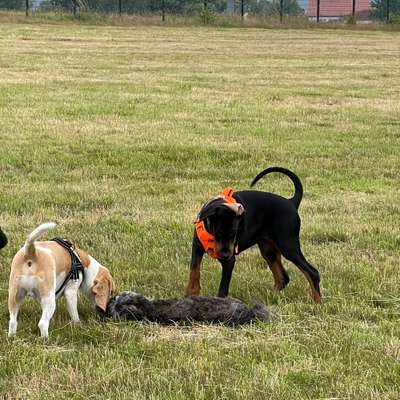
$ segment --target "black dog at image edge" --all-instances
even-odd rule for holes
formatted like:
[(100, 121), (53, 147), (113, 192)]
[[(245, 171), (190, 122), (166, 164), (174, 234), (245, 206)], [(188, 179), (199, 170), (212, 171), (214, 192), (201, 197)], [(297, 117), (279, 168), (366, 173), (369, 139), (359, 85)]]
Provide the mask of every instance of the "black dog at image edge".
[(5, 234), (0, 227), (0, 249), (1, 249), (7, 245), (8, 241), (8, 240)]
[(252, 309), (239, 300), (231, 298), (205, 297), (200, 296), (188, 297), (181, 299), (165, 299), (155, 300), (149, 299), (141, 294), (129, 291), (126, 291), (111, 298), (107, 307), (106, 316), (110, 317), (116, 320), (128, 320), (156, 322), (162, 324), (170, 324), (182, 322), (190, 322), (215, 323), (222, 324), (233, 327), (257, 321), (269, 322), (269, 313), (262, 305), (255, 305)]
[[(218, 292), (218, 297), (224, 297), (228, 295), (231, 278), (235, 263), (236, 255), (257, 244), (263, 257), (267, 262), (273, 274), (276, 290), (283, 290), (289, 282), (289, 277), (282, 264), (281, 255), (293, 263), (303, 272), (311, 287), (312, 296), (316, 303), (321, 303), (320, 280), (319, 273), (306, 259), (302, 253), (299, 240), (300, 226), (300, 220), (298, 209), (303, 196), (303, 189), (300, 179), (290, 170), (279, 167), (271, 167), (259, 173), (251, 183), (251, 188), (265, 175), (275, 172), (283, 173), (290, 178), (294, 185), (295, 192), (292, 198), (287, 199), (273, 193), (251, 190), (232, 192), (231, 196), (223, 194), (212, 199), (203, 206), (199, 213), (192, 243), (192, 253), (189, 280), (186, 290), (186, 296), (198, 295), (200, 291), (200, 268), (203, 256), (206, 251), (202, 235), (211, 235), (214, 248), (206, 252), (219, 261), (222, 267), (222, 275)], [(203, 231), (199, 230), (197, 224), (202, 224)]]

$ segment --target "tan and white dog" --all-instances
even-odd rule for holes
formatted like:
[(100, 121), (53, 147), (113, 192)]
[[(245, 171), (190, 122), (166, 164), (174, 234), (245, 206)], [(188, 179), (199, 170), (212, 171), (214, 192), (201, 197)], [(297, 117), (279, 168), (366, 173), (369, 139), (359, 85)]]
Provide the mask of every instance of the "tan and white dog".
[(109, 270), (79, 248), (75, 249), (84, 267), (84, 274), (79, 274), (79, 280), (68, 280), (63, 289), (56, 297), (56, 292), (63, 284), (71, 269), (71, 257), (67, 250), (54, 241), (35, 242), (42, 234), (55, 227), (55, 223), (47, 223), (39, 226), (28, 237), (25, 244), (16, 254), (12, 262), (9, 284), (9, 296), (8, 303), (10, 316), (9, 327), (9, 336), (15, 335), (17, 330), (17, 318), (19, 309), (26, 295), (30, 295), (41, 303), (42, 313), (38, 326), (42, 337), (47, 337), (49, 324), (56, 307), (56, 299), (64, 295), (66, 300), (66, 306), (72, 321), (79, 322), (77, 304), (78, 290), (82, 291), (92, 304), (105, 311), (109, 300), (114, 290), (114, 283)]

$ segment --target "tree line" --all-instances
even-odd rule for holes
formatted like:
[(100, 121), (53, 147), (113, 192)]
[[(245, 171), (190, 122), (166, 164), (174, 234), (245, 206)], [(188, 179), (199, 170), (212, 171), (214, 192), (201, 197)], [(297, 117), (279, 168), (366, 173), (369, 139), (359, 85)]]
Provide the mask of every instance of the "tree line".
[[(62, 10), (72, 10), (75, 6), (83, 10), (108, 13), (116, 13), (119, 9), (119, 2), (121, 1), (122, 11), (129, 14), (147, 14), (158, 13), (163, 10), (169, 14), (184, 15), (195, 15), (201, 13), (205, 7), (211, 12), (219, 13), (223, 13), (227, 11), (228, 4), (227, 0), (29, 0), (33, 8), (45, 11), (57, 9)], [(243, 0), (243, 12), (260, 15), (268, 15), (279, 14), (281, 4), (280, 0)], [(304, 12), (300, 7), (297, 0), (284, 0), (283, 3), (284, 14), (298, 15)], [(25, 7), (26, 0), (0, 0), (0, 8), (18, 10), (23, 10)], [(242, 7), (242, 0), (234, 0), (234, 7), (236, 12), (240, 14)]]
[[(201, 13), (205, 7), (211, 12), (220, 13), (227, 12), (228, 0), (28, 0), (32, 8), (45, 11), (50, 10), (72, 10), (78, 8), (81, 10), (105, 13), (117, 13), (121, 4), (122, 12), (130, 14), (151, 14), (163, 12), (178, 15), (195, 15)], [(276, 15), (281, 12), (280, 8), (283, 7), (282, 12), (287, 15), (302, 15), (304, 12), (296, 0), (253, 0), (243, 0), (243, 12), (258, 15)], [(400, 16), (400, 0), (371, 0), (371, 18), (385, 20), (388, 10), (391, 15)], [(26, 6), (26, 0), (0, 0), (0, 9), (20, 10), (24, 10)], [(242, 0), (232, 0), (234, 4), (235, 9), (238, 13), (242, 11)], [(389, 10), (386, 8), (389, 3)]]

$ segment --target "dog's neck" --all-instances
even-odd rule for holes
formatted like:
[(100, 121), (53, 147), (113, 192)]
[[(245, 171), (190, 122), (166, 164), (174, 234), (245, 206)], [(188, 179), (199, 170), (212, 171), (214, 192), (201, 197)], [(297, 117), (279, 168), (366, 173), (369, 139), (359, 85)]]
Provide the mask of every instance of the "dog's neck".
[(90, 262), (88, 266), (85, 270), (85, 276), (80, 288), (83, 293), (92, 301), (93, 301), (93, 297), (92, 288), (94, 284), (94, 281), (101, 267), (101, 265), (99, 262), (89, 255), (88, 257), (89, 257)]

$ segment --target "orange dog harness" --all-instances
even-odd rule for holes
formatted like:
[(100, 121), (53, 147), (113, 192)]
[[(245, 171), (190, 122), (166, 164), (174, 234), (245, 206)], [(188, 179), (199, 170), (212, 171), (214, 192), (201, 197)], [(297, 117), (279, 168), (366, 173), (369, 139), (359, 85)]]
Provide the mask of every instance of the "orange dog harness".
[[(215, 250), (215, 240), (214, 236), (207, 231), (205, 227), (204, 221), (198, 218), (195, 223), (195, 228), (197, 236), (199, 240), (207, 254), (213, 258), (217, 259), (218, 256)], [(232, 195), (234, 191), (231, 187), (228, 187), (223, 190), (223, 192), (212, 200), (220, 198), (228, 205), (232, 205), (231, 209), (236, 209), (236, 213), (239, 215), (241, 214), (243, 209), (242, 205), (235, 200)], [(235, 253), (238, 253), (238, 248), (236, 244)], [(241, 210), (240, 212), (237, 210)]]

